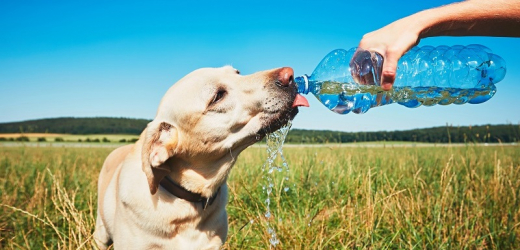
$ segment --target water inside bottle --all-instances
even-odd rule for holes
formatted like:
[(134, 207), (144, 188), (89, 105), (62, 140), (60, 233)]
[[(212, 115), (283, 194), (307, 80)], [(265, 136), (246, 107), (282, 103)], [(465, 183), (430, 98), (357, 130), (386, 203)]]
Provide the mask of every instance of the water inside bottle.
[(291, 125), (290, 120), (287, 124), (278, 130), (266, 136), (267, 150), (267, 159), (262, 168), (264, 182), (263, 191), (266, 195), (265, 203), (266, 205), (266, 210), (264, 214), (267, 225), (267, 231), (270, 236), (269, 242), (273, 248), (279, 243), (279, 239), (277, 237), (275, 229), (269, 222), (274, 219), (275, 215), (271, 210), (271, 204), (277, 200), (275, 199), (271, 199), (276, 193), (275, 181), (281, 178), (276, 178), (276, 175), (284, 173), (284, 175), (279, 186), (277, 183), (277, 187), (283, 187), (283, 192), (288, 192), (290, 189), (287, 183), (289, 179), (289, 166), (283, 154), (283, 145), (288, 132), (289, 132)]
[(312, 91), (325, 106), (336, 113), (345, 114), (351, 112), (359, 114), (363, 114), (373, 107), (380, 106), (396, 102), (411, 109), (422, 105), (426, 106), (455, 104), (461, 104), (468, 103), (475, 104), (484, 102), (490, 99), (496, 93), (496, 88), (494, 84), (481, 84), (469, 89), (431, 86), (427, 87), (401, 87), (397, 86), (388, 91), (384, 91), (380, 86), (374, 85), (359, 85), (355, 84), (330, 81), (324, 81), (314, 85), (315, 89)]

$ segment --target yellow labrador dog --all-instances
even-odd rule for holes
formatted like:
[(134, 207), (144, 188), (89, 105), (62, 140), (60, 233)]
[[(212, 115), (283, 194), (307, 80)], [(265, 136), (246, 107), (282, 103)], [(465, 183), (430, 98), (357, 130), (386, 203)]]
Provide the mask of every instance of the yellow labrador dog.
[(243, 76), (234, 68), (228, 66), (220, 68), (208, 68), (196, 70), (180, 80), (168, 90), (160, 103), (155, 119), (149, 124), (135, 144), (121, 147), (113, 151), (106, 159), (100, 174), (98, 185), (98, 207), (96, 227), (94, 236), (99, 249), (106, 249), (112, 242), (115, 249), (218, 249), (226, 239), (228, 229), (226, 207), (228, 193), (226, 183), (228, 175), (240, 152), (261, 139), (268, 133), (276, 130), (296, 115), (298, 106), (309, 106), (305, 98), (297, 94), (293, 78), (293, 69), (286, 67)]

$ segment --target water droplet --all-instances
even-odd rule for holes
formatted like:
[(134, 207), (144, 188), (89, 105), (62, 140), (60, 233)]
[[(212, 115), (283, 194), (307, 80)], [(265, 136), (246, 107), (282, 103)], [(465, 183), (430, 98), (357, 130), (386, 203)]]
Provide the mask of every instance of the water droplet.
[(279, 244), (279, 241), (276, 237), (275, 235), (274, 237), (273, 237), (269, 240), (272, 246), (277, 246), (275, 245)]
[(284, 190), (284, 192), (288, 192), (289, 191), (289, 187), (285, 187)]

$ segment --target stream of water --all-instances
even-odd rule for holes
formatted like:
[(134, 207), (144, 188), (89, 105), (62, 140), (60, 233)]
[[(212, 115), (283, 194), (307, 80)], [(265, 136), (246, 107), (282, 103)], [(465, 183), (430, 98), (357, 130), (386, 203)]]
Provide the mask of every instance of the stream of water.
[[(275, 189), (275, 175), (285, 173), (279, 187), (283, 187), (283, 192), (288, 192), (290, 188), (288, 187), (289, 174), (289, 166), (283, 154), (283, 145), (288, 132), (290, 131), (291, 123), (289, 120), (288, 124), (276, 131), (267, 135), (266, 137), (267, 149), (267, 159), (262, 168), (264, 182), (263, 191), (266, 195), (266, 201), (265, 199), (266, 209), (265, 216), (267, 224), (267, 231), (270, 236), (269, 240), (271, 247), (275, 247), (280, 242), (273, 227), (270, 222), (276, 217), (271, 209), (271, 205), (276, 201), (273, 196), (277, 194), (273, 192)], [(277, 219), (281, 221), (281, 218)]]

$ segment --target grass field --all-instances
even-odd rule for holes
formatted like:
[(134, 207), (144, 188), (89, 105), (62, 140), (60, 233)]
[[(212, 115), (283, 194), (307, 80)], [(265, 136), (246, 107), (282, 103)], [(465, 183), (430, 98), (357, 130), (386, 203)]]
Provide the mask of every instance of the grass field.
[[(480, 147), (468, 145), (461, 147), (305, 147), (286, 147), (284, 153), (290, 166), (289, 181), (284, 180), (286, 173), (276, 173), (274, 193), (270, 196), (272, 216), (269, 221), (280, 241), (275, 249), (520, 249), (519, 237), (520, 233), (520, 146), (502, 146)], [(111, 149), (103, 148), (4, 147), (0, 147), (0, 249), (90, 249), (95, 220), (97, 175), (104, 159)], [(266, 210), (262, 188), (266, 181), (262, 166), (266, 158), (265, 147), (253, 147), (243, 152), (229, 177), (230, 197), (228, 207), (230, 231), (224, 249), (270, 249), (270, 244), (264, 214)], [(283, 187), (291, 187), (286, 193)]]

